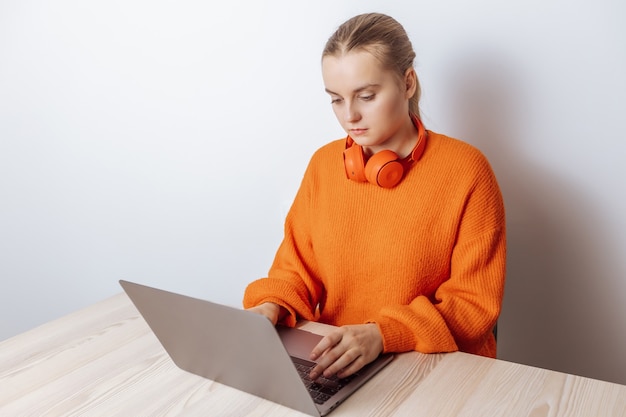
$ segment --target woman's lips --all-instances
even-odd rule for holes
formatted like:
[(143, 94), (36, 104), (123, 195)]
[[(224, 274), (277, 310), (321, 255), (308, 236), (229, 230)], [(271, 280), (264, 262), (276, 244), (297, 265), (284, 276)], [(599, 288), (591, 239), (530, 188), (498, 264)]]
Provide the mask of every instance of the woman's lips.
[(359, 136), (364, 134), (365, 132), (366, 134), (367, 129), (361, 128), (357, 128), (353, 129), (350, 129), (350, 132), (352, 136)]

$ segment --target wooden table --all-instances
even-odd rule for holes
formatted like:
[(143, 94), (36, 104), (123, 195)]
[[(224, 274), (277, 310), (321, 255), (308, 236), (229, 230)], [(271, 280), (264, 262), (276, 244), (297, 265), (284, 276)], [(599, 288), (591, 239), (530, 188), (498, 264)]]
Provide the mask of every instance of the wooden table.
[[(181, 370), (174, 365), (126, 295), (122, 293), (101, 302), (0, 343), (0, 416), (212, 416), (304, 416), (298, 412)], [(546, 370), (462, 353), (428, 355), (412, 352), (398, 355), (394, 361), (332, 413), (332, 417), (349, 416), (470, 416), (474, 417), (507, 416), (553, 417), (566, 416), (595, 417), (626, 416), (626, 386)], [(322, 334), (328, 327), (315, 323), (307, 323), (302, 327)]]

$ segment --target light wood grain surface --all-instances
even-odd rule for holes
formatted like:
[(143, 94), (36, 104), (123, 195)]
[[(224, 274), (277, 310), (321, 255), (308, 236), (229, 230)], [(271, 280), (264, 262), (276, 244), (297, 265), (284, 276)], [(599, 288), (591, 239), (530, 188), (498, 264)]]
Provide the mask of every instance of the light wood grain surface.
[[(125, 294), (120, 294), (85, 309), (56, 320), (0, 343), (0, 416), (299, 416), (304, 414), (183, 371), (175, 366)], [(394, 361), (332, 413), (332, 417), (349, 416), (458, 416), (599, 417), (626, 416), (626, 386), (460, 353), (426, 355), (412, 352), (398, 355)], [(330, 328), (318, 323), (306, 323), (302, 326), (308, 330), (324, 334)]]

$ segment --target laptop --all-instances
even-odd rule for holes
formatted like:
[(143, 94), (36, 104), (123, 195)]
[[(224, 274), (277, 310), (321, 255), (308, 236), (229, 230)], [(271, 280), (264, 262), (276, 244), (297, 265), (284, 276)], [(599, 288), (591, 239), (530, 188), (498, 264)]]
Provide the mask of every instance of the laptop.
[(331, 379), (319, 378), (313, 382), (308, 379), (308, 370), (314, 364), (308, 358), (313, 347), (321, 340), (322, 336), (300, 329), (275, 326), (265, 317), (248, 311), (174, 293), (131, 282), (120, 280), (120, 284), (171, 358), (178, 367), (186, 371), (238, 389), (313, 416), (324, 416), (329, 413), (393, 359), (392, 354), (383, 354), (356, 374), (344, 379)]

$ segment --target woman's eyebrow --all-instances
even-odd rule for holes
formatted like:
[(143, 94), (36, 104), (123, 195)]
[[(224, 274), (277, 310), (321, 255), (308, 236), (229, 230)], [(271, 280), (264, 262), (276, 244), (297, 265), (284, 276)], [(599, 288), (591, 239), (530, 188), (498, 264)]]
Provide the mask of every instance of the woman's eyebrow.
[[(371, 83), (363, 86), (359, 87), (352, 91), (352, 93), (358, 93), (369, 88), (375, 87), (379, 87), (380, 85), (381, 84)], [(337, 95), (341, 95), (337, 93), (336, 93), (331, 90), (330, 90), (327, 88), (325, 88), (325, 91), (330, 94)]]

